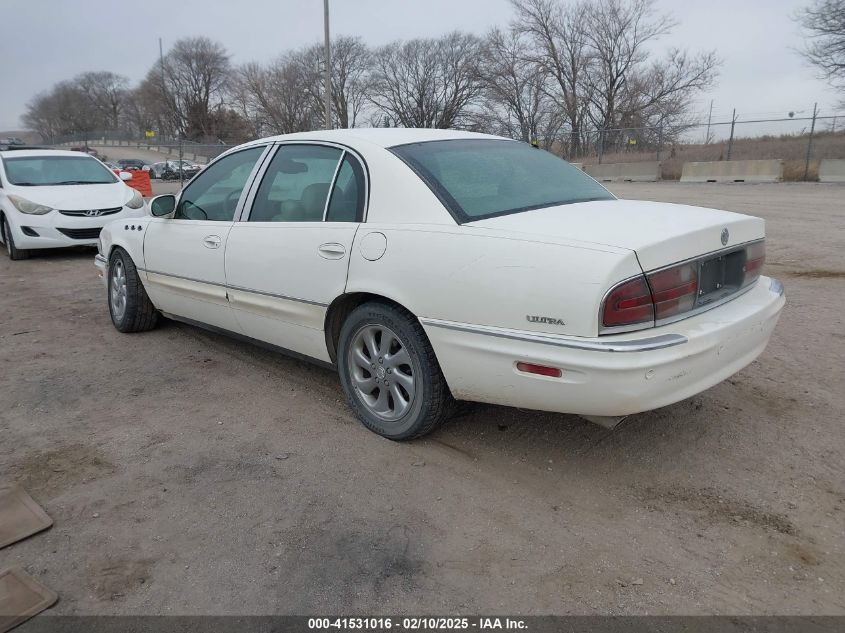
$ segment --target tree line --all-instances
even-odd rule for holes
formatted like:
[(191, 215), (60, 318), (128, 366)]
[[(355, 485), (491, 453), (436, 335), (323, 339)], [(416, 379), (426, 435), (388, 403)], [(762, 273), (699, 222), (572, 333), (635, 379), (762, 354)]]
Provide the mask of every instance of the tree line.
[[(713, 85), (720, 63), (714, 51), (691, 52), (675, 48), (655, 53), (655, 42), (672, 30), (675, 21), (655, 9), (654, 0), (583, 0), (573, 3), (556, 0), (511, 0), (514, 14), (511, 24), (480, 36), (457, 31), (433, 38), (418, 38), (371, 48), (359, 37), (341, 36), (332, 41), (331, 96), (334, 127), (379, 126), (458, 128), (495, 133), (576, 154), (598, 128), (608, 135), (621, 128), (643, 128), (642, 134), (671, 134), (689, 122), (693, 99)], [(159, 137), (232, 143), (263, 136), (323, 128), (325, 124), (323, 105), (324, 57), (320, 43), (288, 52), (269, 62), (234, 65), (225, 46), (204, 36), (178, 40), (138, 85), (111, 71), (87, 72), (57, 84), (30, 100), (22, 121), (46, 140), (107, 130), (138, 137), (153, 129)]]

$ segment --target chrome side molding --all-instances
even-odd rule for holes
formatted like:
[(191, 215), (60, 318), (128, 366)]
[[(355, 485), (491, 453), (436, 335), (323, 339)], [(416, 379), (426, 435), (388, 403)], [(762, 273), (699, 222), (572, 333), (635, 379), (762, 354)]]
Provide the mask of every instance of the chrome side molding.
[(679, 334), (664, 334), (647, 338), (615, 341), (600, 341), (570, 337), (566, 337), (477, 325), (467, 324), (428, 318), (419, 318), (420, 322), (424, 325), (465, 332), (521, 341), (589, 351), (612, 352), (640, 352), (666, 348), (687, 343), (687, 337)]

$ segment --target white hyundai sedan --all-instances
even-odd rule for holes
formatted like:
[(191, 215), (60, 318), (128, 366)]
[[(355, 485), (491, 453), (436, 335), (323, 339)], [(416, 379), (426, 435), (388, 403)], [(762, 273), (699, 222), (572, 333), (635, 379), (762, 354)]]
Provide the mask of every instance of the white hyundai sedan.
[(286, 135), (248, 143), (219, 156), (178, 194), (153, 199), (148, 218), (110, 223), (103, 231), (96, 263), (107, 283), (109, 312), (117, 330), (134, 333), (154, 327), (160, 314), (285, 351), (336, 367), (351, 409), (370, 430), (392, 439), (409, 439), (428, 433), (448, 417), (458, 399), (577, 414), (610, 427), (624, 416), (674, 403), (707, 389), (748, 365), (766, 346), (785, 301), (780, 282), (760, 275), (764, 259), (764, 222), (759, 218), (690, 206), (618, 200), (590, 177), (552, 154), (512, 140), (465, 132), (407, 129), (351, 129)]
[(30, 250), (97, 244), (100, 231), (105, 223), (112, 219), (134, 218), (146, 215), (145, 203), (139, 192), (127, 186), (122, 179), (131, 179), (131, 174), (125, 173), (119, 178), (99, 160), (80, 152), (56, 150), (14, 149), (0, 152), (0, 237), (10, 258), (16, 260), (28, 258)]

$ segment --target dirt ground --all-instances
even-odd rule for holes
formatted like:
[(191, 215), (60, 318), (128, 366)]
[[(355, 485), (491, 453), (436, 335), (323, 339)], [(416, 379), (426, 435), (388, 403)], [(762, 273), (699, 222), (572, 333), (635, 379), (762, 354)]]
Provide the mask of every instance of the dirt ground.
[(477, 405), (425, 440), (398, 445), (368, 432), (349, 414), (335, 373), (171, 321), (151, 333), (124, 336), (112, 328), (91, 251), (52, 253), (19, 263), (0, 257), (0, 478), (22, 484), (55, 520), (54, 528), (0, 551), (0, 566), (21, 565), (62, 596), (51, 614), (471, 613), (568, 614), (845, 614), (845, 406), (842, 305), (845, 286), (845, 188), (815, 184), (735, 185), (656, 183), (613, 186), (621, 197), (687, 202), (758, 214), (768, 220), (768, 272), (785, 282), (788, 302), (772, 342), (760, 359), (731, 379), (688, 401), (633, 417), (611, 432), (572, 416)]

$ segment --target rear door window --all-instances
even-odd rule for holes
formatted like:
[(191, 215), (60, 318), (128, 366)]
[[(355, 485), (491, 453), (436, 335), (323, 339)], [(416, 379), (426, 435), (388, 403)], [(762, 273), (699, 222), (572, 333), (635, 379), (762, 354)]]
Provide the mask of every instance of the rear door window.
[(327, 213), (326, 220), (332, 222), (363, 222), (366, 183), (362, 166), (356, 158), (347, 152), (345, 155), (335, 181)]

